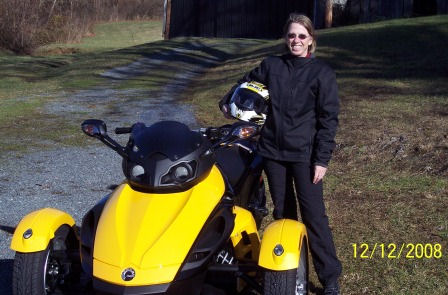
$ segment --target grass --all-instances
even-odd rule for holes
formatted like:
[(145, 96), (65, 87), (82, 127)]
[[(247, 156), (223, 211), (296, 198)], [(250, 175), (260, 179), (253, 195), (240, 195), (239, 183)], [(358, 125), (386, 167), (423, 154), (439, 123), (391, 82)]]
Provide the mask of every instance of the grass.
[[(317, 56), (331, 65), (337, 73), (341, 102), (340, 125), (336, 140), (338, 144), (325, 183), (325, 193), (326, 203), (338, 253), (344, 268), (341, 282), (343, 294), (448, 294), (448, 225), (446, 220), (448, 209), (448, 87), (448, 60), (445, 50), (448, 39), (448, 16), (431, 17), (396, 20), (319, 31)], [(259, 64), (264, 56), (282, 53), (281, 41), (265, 41), (256, 48), (248, 47), (219, 66), (212, 69), (192, 86), (188, 101), (196, 107), (198, 119), (206, 125), (216, 125), (225, 121), (217, 108), (218, 101), (240, 77)], [(444, 256), (440, 259), (387, 258), (391, 249), (386, 249), (386, 257), (375, 255), (368, 259), (354, 258), (353, 244), (370, 244), (370, 254), (375, 244), (394, 244), (399, 246), (410, 243), (441, 244)], [(311, 274), (312, 285), (319, 286), (316, 276)]]
[(114, 67), (128, 64), (139, 58), (157, 51), (162, 50), (168, 46), (161, 41), (161, 21), (152, 21), (150, 22), (126, 22), (97, 25), (94, 30), (95, 36), (85, 38), (78, 44), (55, 44), (39, 49), (34, 56), (18, 56), (6, 51), (0, 51), (0, 68), (2, 72), (0, 79), (0, 135), (0, 154), (8, 152), (23, 152), (31, 148), (40, 149), (57, 144), (78, 145), (80, 141), (79, 127), (65, 118), (50, 115), (42, 111), (42, 107), (49, 101), (64, 99), (63, 96), (70, 92), (102, 85), (107, 81), (98, 74)]
[(161, 21), (147, 21), (137, 22), (133, 21), (131, 22), (118, 22), (97, 24), (92, 35), (83, 39), (82, 42), (73, 44), (52, 44), (49, 46), (41, 48), (41, 53), (50, 52), (59, 50), (63, 51), (73, 49), (73, 51), (94, 52), (116, 50), (122, 48), (126, 48), (160, 40), (162, 40)]
[(161, 40), (161, 21), (151, 21), (149, 22), (120, 22), (97, 25), (94, 30), (94, 36), (84, 38), (80, 43), (72, 44), (54, 44), (40, 48), (33, 56), (16, 56), (4, 51), (0, 53), (0, 66), (2, 73), (0, 80), (0, 99), (15, 96), (15, 97), (32, 93), (39, 93), (41, 89), (49, 90), (74, 89), (95, 85), (104, 81), (97, 75), (108, 69), (120, 65), (128, 64), (138, 58), (157, 50), (163, 50), (166, 46), (156, 42)]
[[(444, 51), (448, 40), (448, 16), (430, 17), (388, 21), (319, 31), (317, 56), (330, 64), (337, 73), (341, 102), (340, 125), (336, 139), (338, 144), (325, 182), (326, 203), (338, 253), (344, 268), (341, 283), (344, 294), (448, 294), (448, 224), (446, 220), (448, 209), (448, 87), (447, 78), (448, 60)], [(69, 54), (26, 57), (0, 52), (0, 100), (2, 104), (0, 108), (0, 152), (20, 150), (33, 143), (19, 140), (27, 137), (40, 139), (38, 147), (44, 148), (47, 142), (77, 142), (75, 137), (63, 138), (69, 134), (78, 134), (78, 127), (66, 124), (64, 119), (41, 112), (42, 106), (51, 99), (59, 99), (59, 92), (89, 88), (106, 82), (98, 74), (110, 68), (130, 63), (141, 57), (153, 56), (159, 52), (189, 47), (195, 49), (192, 53), (164, 63), (156, 71), (124, 81), (119, 87), (157, 90), (178, 72), (188, 69), (197, 62), (211, 63), (212, 67), (197, 79), (183, 96), (184, 102), (194, 106), (197, 118), (204, 125), (219, 125), (227, 122), (217, 108), (218, 101), (244, 73), (255, 67), (265, 56), (282, 52), (282, 41), (230, 39), (181, 38), (163, 42), (155, 36), (152, 43), (137, 34), (147, 29), (150, 37), (151, 23), (144, 29), (136, 29), (130, 24), (114, 24), (121, 33), (100, 33), (109, 30), (109, 25), (100, 26), (94, 37), (86, 39), (80, 44), (66, 44)], [(398, 246), (409, 243), (442, 244), (443, 255), (442, 259), (392, 259), (375, 255), (368, 259), (354, 258), (353, 243), (359, 246), (366, 242), (372, 250), (375, 245), (394, 243)], [(313, 285), (320, 286), (314, 273), (310, 277)], [(52, 52), (51, 46), (41, 52)]]

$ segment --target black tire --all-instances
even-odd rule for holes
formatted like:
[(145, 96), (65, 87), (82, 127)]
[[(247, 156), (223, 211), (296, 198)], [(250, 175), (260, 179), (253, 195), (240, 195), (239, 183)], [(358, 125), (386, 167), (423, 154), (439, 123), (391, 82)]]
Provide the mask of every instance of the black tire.
[(304, 237), (303, 242), (303, 246), (300, 253), (300, 259), (298, 268), (284, 271), (278, 271), (266, 270), (264, 276), (264, 295), (304, 295), (308, 294), (308, 249), (306, 240)]
[(33, 295), (56, 294), (61, 294), (62, 291), (61, 286), (65, 283), (68, 278), (71, 263), (69, 261), (69, 248), (67, 247), (69, 234), (71, 230), (69, 226), (63, 225), (56, 231), (55, 236), (50, 242), (46, 249), (38, 252), (26, 253), (16, 252), (14, 261), (12, 279), (12, 287), (14, 295)]

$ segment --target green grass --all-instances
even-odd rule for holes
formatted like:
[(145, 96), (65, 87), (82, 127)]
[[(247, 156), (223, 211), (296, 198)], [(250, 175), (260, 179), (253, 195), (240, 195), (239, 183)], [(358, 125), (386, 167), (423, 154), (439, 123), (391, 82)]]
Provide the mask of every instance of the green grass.
[(61, 44), (53, 44), (40, 48), (36, 53), (36, 55), (61, 52), (67, 51), (65, 52), (92, 52), (116, 50), (122, 48), (126, 48), (160, 40), (162, 40), (162, 30), (160, 21), (147, 21), (137, 22), (134, 21), (130, 22), (120, 22), (104, 23), (95, 25), (92, 35), (84, 38), (79, 43)]
[(119, 48), (126, 48), (160, 40), (162, 40), (161, 21), (143, 21), (141, 22), (122, 22), (98, 24), (95, 28), (94, 32), (94, 36), (85, 39), (78, 45), (74, 48), (79, 48), (83, 50), (90, 50), (94, 51), (103, 50), (115, 50)]
[[(39, 49), (34, 56), (18, 56), (5, 52), (0, 52), (0, 69), (2, 69), (2, 77), (0, 77), (0, 99), (15, 97), (49, 91), (77, 89), (90, 87), (100, 84), (105, 80), (98, 75), (110, 68), (130, 63), (140, 57), (157, 50), (163, 50), (164, 45), (156, 42), (161, 40), (161, 22), (156, 20), (151, 22), (121, 22), (106, 24), (100, 24), (95, 27), (95, 37), (85, 37), (79, 44), (53, 44)], [(63, 54), (68, 52), (72, 54)]]

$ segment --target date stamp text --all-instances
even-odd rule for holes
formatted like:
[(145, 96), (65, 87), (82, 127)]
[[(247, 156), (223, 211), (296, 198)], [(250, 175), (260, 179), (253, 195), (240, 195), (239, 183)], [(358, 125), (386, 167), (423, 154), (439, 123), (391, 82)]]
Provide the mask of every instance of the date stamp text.
[(353, 258), (358, 259), (372, 259), (376, 258), (397, 259), (403, 258), (408, 259), (441, 259), (443, 256), (443, 252), (442, 245), (438, 243), (403, 243), (399, 244), (395, 243), (376, 243), (372, 244), (364, 243), (352, 243), (353, 251)]

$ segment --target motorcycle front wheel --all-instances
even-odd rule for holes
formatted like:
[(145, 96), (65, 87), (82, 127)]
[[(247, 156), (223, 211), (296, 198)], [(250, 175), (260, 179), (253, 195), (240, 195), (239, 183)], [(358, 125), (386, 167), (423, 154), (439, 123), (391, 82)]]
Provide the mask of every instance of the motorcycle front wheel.
[(14, 295), (33, 295), (54, 294), (58, 293), (68, 277), (70, 270), (69, 248), (67, 246), (67, 238), (69, 234), (70, 228), (64, 225), (57, 230), (54, 237), (50, 242), (46, 249), (42, 251), (27, 253), (16, 252), (15, 258), (14, 258), (12, 287)]
[(302, 246), (300, 253), (300, 259), (298, 267), (294, 269), (282, 271), (278, 271), (266, 270), (264, 274), (264, 295), (304, 295), (308, 294), (308, 249), (306, 240), (304, 237), (303, 241)]

